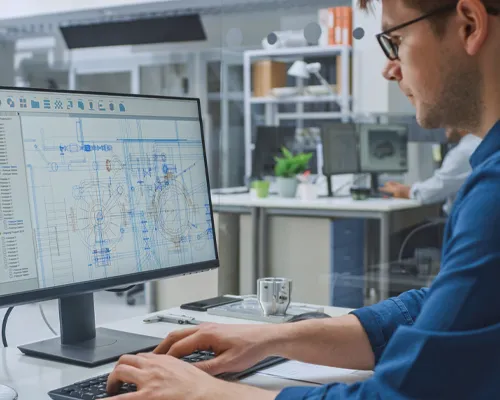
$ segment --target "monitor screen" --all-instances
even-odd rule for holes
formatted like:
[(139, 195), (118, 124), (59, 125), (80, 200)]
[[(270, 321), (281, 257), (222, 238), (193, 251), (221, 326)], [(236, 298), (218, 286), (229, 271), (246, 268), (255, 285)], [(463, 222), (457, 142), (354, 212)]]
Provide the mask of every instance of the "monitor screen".
[(360, 164), (362, 172), (371, 173), (385, 172), (402, 173), (406, 172), (408, 168), (408, 132), (406, 126), (390, 125), (365, 125), (361, 124), (359, 130)]
[(8, 303), (8, 295), (40, 292), (32, 298), (43, 298), (43, 291), (64, 287), (71, 291), (90, 290), (203, 270), (217, 260), (210, 197), (198, 100), (61, 92), (0, 89), (0, 229), (2, 258), (0, 265), (0, 305)]
[(328, 123), (323, 126), (321, 130), (321, 135), (323, 155), (323, 174), (327, 176), (334, 175), (357, 173), (359, 172), (359, 161), (356, 125), (349, 123)]
[(256, 178), (263, 178), (267, 176), (274, 176), (275, 156), (282, 156), (282, 148), (285, 147), (291, 151), (293, 151), (295, 145), (296, 131), (296, 127), (261, 126), (257, 127), (255, 147), (253, 153), (253, 159), (252, 176)]

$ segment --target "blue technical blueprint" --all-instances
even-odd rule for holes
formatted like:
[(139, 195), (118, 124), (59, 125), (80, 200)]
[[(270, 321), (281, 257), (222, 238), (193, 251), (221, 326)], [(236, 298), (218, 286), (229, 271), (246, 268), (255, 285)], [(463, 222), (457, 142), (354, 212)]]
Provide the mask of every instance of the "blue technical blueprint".
[(38, 273), (41, 288), (189, 264), (215, 259), (215, 248), (199, 119), (124, 118), (64, 115), (41, 115), (29, 114), (21, 117)]

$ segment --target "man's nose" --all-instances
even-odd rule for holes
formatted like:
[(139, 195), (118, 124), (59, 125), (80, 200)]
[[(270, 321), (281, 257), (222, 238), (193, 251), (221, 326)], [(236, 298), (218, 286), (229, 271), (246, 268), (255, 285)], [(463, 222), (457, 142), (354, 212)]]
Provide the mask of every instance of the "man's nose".
[(382, 72), (383, 75), (385, 79), (390, 80), (401, 81), (402, 79), (402, 74), (400, 65), (398, 60), (389, 60), (386, 65)]

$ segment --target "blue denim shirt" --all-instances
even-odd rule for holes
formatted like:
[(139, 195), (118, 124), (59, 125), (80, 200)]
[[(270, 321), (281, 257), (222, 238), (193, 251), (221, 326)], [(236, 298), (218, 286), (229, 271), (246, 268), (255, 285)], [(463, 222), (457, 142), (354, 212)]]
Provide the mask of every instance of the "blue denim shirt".
[(481, 399), (490, 400), (500, 398), (500, 120), (491, 130), (470, 159), (473, 172), (458, 194), (445, 231), (441, 270), (430, 288), (408, 292), (370, 307), (362, 308), (353, 312), (365, 329), (375, 354), (376, 364), (374, 375), (369, 380), (352, 385), (334, 384), (317, 388), (287, 388), (280, 393), (277, 400), (390, 399)]

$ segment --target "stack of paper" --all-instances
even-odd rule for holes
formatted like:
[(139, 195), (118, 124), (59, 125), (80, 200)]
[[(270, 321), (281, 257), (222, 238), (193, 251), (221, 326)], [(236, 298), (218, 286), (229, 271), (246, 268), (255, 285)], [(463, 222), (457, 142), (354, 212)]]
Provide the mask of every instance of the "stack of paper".
[(363, 371), (339, 368), (321, 366), (317, 365), (304, 363), (296, 361), (290, 361), (262, 371), (258, 374), (261, 374), (291, 380), (303, 382), (305, 384), (320, 384), (318, 385), (333, 383), (352, 383), (364, 380), (368, 378), (372, 375), (372, 371)]

